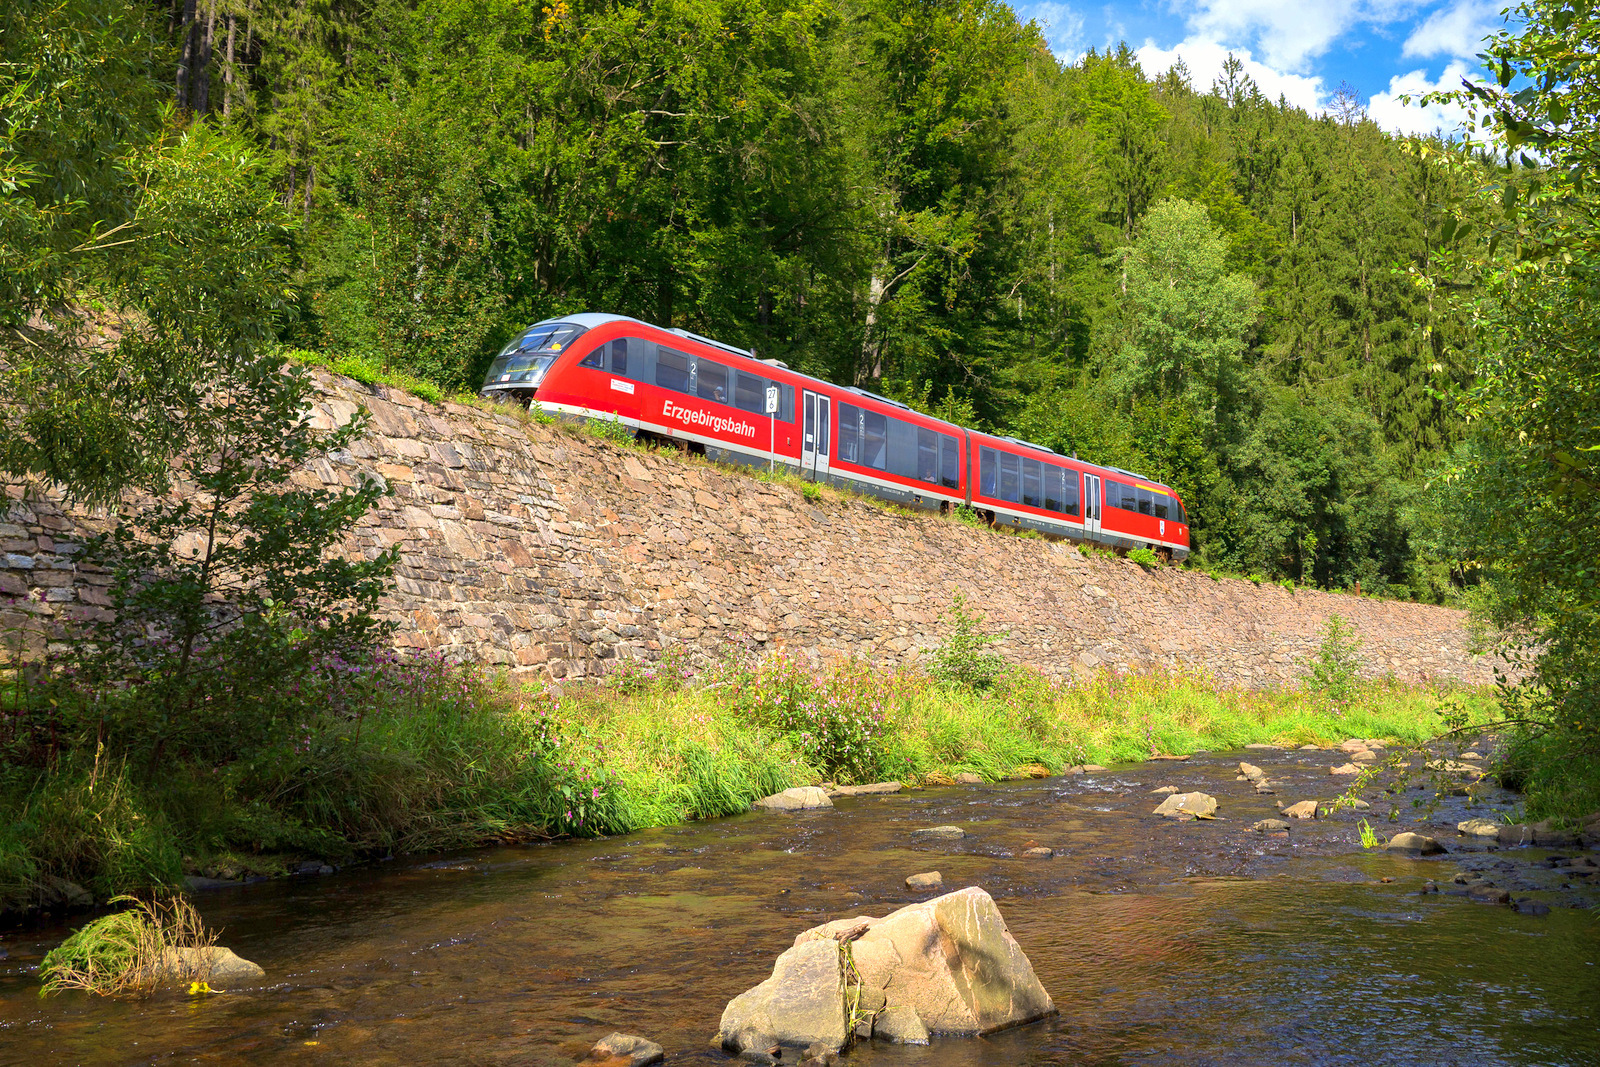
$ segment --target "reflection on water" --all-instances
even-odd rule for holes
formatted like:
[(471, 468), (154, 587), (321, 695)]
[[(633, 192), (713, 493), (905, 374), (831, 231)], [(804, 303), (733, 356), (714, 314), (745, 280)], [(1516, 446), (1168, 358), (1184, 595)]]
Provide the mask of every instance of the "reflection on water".
[[(708, 1045), (726, 1001), (768, 975), (773, 959), (801, 929), (843, 914), (882, 914), (914, 898), (900, 885), (907, 874), (938, 868), (948, 889), (976, 883), (991, 891), (1061, 1011), (1057, 1019), (982, 1039), (938, 1041), (928, 1049), (860, 1048), (849, 1059), (867, 1065), (1158, 1064), (1593, 1064), (1600, 1061), (1600, 930), (1591, 911), (1559, 908), (1542, 918), (1415, 892), (1425, 877), (1449, 877), (1455, 866), (1354, 852), (1349, 821), (1298, 827), (1290, 841), (1245, 831), (1273, 808), (1232, 780), (1232, 763), (1222, 758), (1180, 767), (1134, 767), (1104, 776), (843, 800), (836, 811), (794, 817), (755, 815), (601, 841), (487, 851), (203, 895), (199, 903), (208, 922), (227, 928), (223, 942), (267, 968), (272, 985), (222, 996), (116, 1004), (74, 995), (39, 1001), (28, 968), (62, 931), (12, 938), (0, 978), (0, 1060), (7, 1064), (177, 1062), (566, 1065), (613, 1028), (662, 1042), (672, 1063), (728, 1063)], [(1156, 780), (1213, 791), (1227, 820), (1183, 825), (1147, 818)], [(971, 834), (953, 845), (911, 845), (909, 830), (953, 821)], [(1329, 789), (1309, 761), (1273, 774), (1314, 796)], [(1020, 858), (1035, 843), (1057, 848), (1056, 860)]]

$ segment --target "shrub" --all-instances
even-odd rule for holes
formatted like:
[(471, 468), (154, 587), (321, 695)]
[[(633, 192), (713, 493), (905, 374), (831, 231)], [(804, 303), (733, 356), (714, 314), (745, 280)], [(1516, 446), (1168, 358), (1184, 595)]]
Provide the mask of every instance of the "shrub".
[(963, 593), (954, 594), (951, 608), (941, 617), (948, 622), (949, 631), (943, 643), (933, 654), (929, 672), (941, 681), (976, 691), (987, 690), (1008, 668), (1002, 656), (991, 650), (991, 646), (1005, 639), (1009, 632), (990, 634), (980, 630), (986, 620), (983, 615), (968, 610), (968, 602)]
[(814, 673), (788, 657), (780, 654), (752, 668), (737, 686), (742, 706), (756, 723), (791, 735), (806, 762), (838, 782), (875, 781), (885, 764), (886, 711), (893, 693), (867, 664), (855, 660), (825, 673)]
[(1126, 558), (1149, 571), (1160, 566), (1161, 562), (1154, 550), (1147, 547), (1133, 549), (1129, 551)]
[(1322, 694), (1333, 712), (1340, 715), (1349, 705), (1357, 694), (1358, 675), (1362, 660), (1360, 654), (1361, 643), (1350, 625), (1339, 614), (1331, 614), (1321, 630), (1321, 641), (1304, 674), (1304, 687), (1308, 692)]

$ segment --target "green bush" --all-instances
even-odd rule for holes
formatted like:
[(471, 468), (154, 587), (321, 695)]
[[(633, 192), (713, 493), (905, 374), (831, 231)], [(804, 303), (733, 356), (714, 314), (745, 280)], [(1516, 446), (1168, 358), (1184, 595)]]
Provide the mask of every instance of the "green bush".
[(932, 654), (929, 671), (935, 678), (958, 687), (981, 691), (990, 687), (1007, 669), (1006, 661), (990, 647), (1006, 638), (1007, 633), (991, 634), (983, 632), (984, 616), (969, 610), (967, 598), (959, 592), (954, 595), (951, 607), (942, 617), (947, 622), (948, 632), (944, 641)]
[(1161, 566), (1161, 561), (1154, 551), (1147, 547), (1141, 547), (1129, 551), (1126, 558), (1149, 571)]
[(880, 675), (864, 663), (851, 662), (824, 674), (810, 671), (782, 654), (752, 670), (738, 682), (739, 701), (753, 722), (789, 735), (808, 764), (838, 782), (874, 781), (883, 769), (886, 708), (893, 695), (883, 688)]
[(1324, 624), (1318, 649), (1305, 668), (1304, 687), (1308, 692), (1320, 694), (1335, 713), (1342, 713), (1350, 704), (1357, 690), (1359, 670), (1362, 664), (1360, 652), (1361, 644), (1352, 627), (1339, 614), (1331, 614)]

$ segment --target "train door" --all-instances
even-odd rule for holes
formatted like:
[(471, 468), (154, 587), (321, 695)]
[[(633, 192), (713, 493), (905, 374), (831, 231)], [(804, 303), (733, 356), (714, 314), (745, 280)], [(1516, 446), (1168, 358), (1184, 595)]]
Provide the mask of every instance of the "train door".
[(1089, 474), (1083, 474), (1084, 486), (1083, 500), (1085, 533), (1097, 538), (1101, 531), (1101, 508), (1102, 504), (1101, 487), (1101, 477)]
[(801, 458), (802, 478), (808, 475), (814, 480), (826, 480), (829, 468), (830, 436), (830, 398), (810, 391), (803, 391), (803, 429)]

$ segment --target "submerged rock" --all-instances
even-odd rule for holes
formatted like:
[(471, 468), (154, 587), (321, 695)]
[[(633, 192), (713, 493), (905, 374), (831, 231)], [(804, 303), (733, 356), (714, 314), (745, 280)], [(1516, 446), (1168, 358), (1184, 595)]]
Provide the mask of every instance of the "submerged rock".
[(1448, 850), (1436, 840), (1427, 836), (1410, 832), (1402, 832), (1391, 838), (1385, 847), (1391, 851), (1403, 852), (1423, 856), (1444, 854)]
[(1150, 795), (1160, 795), (1164, 796), (1174, 794), (1180, 792), (1179, 788), (1171, 785), (1165, 785), (1156, 788), (1150, 791)]
[(791, 788), (755, 801), (751, 807), (769, 811), (789, 811), (808, 810), (833, 807), (832, 801), (824, 790), (815, 786), (803, 786)]
[(579, 1061), (580, 1067), (647, 1067), (664, 1061), (664, 1050), (660, 1045), (639, 1037), (614, 1032), (605, 1037), (593, 1047), (585, 1058)]
[(1258, 821), (1252, 825), (1252, 830), (1265, 833), (1271, 832), (1286, 831), (1290, 830), (1290, 824), (1284, 820), (1267, 818)]
[(908, 889), (919, 890), (925, 889), (938, 888), (942, 886), (942, 877), (941, 872), (933, 871), (911, 875), (905, 879), (905, 884)]
[(1169, 795), (1152, 814), (1172, 818), (1213, 818), (1218, 805), (1215, 798), (1200, 791)]
[(966, 832), (961, 827), (950, 825), (916, 829), (911, 832), (911, 836), (915, 838), (934, 839), (960, 839), (966, 837)]
[(1053, 849), (1049, 847), (1040, 846), (1027, 849), (1023, 852), (1023, 856), (1033, 858), (1051, 858), (1055, 855)]

